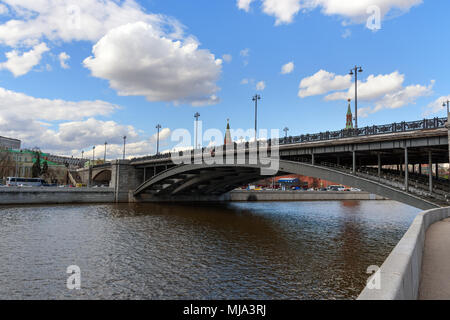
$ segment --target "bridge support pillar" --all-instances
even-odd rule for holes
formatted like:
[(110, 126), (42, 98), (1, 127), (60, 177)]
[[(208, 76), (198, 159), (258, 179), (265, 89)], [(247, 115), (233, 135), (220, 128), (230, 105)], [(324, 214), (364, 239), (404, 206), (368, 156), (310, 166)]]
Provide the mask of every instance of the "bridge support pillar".
[(93, 170), (92, 166), (89, 166), (88, 173), (88, 178), (87, 187), (92, 187)]
[(353, 151), (353, 159), (352, 163), (353, 161), (352, 169), (352, 173), (355, 174), (356, 174), (356, 153), (357, 152)]
[(433, 191), (433, 178), (432, 167), (433, 169), (432, 162), (432, 152), (430, 151), (428, 151), (428, 155), (429, 161), (428, 165), (429, 177), (429, 189), (430, 195)]
[(408, 153), (408, 149), (405, 145), (405, 156), (404, 154), (405, 161), (405, 165), (404, 163), (405, 169), (405, 189), (407, 193), (409, 190), (409, 168)]
[(435, 165), (436, 179), (439, 179), (439, 165), (437, 162)]
[(381, 177), (381, 171), (382, 167), (381, 162), (381, 154), (379, 151), (377, 155), (378, 159), (378, 177)]
[(311, 162), (312, 160), (312, 165), (315, 165), (315, 156), (313, 152), (312, 154), (312, 158)]
[(143, 178), (144, 173), (144, 169), (137, 169), (130, 164), (130, 160), (116, 160), (111, 163), (111, 182), (110, 187), (114, 188), (114, 198), (115, 202), (130, 202), (131, 200), (129, 197), (130, 191), (134, 190), (141, 182)]
[[(450, 113), (448, 113), (447, 121), (445, 125), (445, 126), (448, 130), (448, 134), (449, 150), (449, 160), (450, 158)], [(449, 162), (450, 164), (450, 159)], [(450, 181), (450, 176), (449, 179)]]

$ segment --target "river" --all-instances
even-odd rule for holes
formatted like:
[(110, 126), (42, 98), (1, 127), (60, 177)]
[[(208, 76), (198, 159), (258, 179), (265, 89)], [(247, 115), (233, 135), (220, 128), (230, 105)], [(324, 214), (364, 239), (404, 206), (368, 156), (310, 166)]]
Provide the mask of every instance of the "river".
[[(0, 206), (0, 299), (355, 299), (363, 288), (368, 275), (365, 270), (372, 265), (381, 265), (395, 245), (406, 231), (419, 210), (393, 201), (331, 201), (327, 202), (259, 202), (216, 204), (119, 204), (69, 205)], [(70, 290), (66, 288), (67, 266), (76, 265), (80, 268), (81, 290)]]

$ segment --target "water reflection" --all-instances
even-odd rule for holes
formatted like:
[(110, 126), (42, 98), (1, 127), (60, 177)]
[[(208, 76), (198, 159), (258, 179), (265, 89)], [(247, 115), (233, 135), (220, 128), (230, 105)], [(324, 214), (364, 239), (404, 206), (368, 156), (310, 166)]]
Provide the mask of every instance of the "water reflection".
[[(355, 298), (364, 286), (367, 266), (381, 263), (408, 227), (419, 210), (389, 201), (346, 201), (342, 202), (263, 202), (195, 205), (183, 204), (147, 204), (0, 207), (0, 299), (14, 298), (167, 299), (328, 299)], [(67, 265), (79, 265), (82, 273), (82, 290), (68, 291), (65, 286)]]

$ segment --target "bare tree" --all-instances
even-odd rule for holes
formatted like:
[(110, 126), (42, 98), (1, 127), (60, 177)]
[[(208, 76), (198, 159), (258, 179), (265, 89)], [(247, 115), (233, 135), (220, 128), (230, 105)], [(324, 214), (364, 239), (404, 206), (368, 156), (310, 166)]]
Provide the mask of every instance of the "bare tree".
[(10, 152), (8, 150), (4, 149), (5, 150), (0, 150), (0, 177), (4, 178), (10, 175), (11, 169), (15, 169), (16, 163)]

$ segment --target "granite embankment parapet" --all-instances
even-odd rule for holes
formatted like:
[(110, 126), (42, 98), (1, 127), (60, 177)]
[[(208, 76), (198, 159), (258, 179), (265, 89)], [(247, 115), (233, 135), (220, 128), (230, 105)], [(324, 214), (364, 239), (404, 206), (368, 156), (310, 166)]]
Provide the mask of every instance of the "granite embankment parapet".
[(49, 204), (72, 203), (105, 203), (114, 202), (114, 190), (111, 188), (69, 188), (47, 187), (2, 187), (0, 190), (0, 204)]
[[(68, 188), (46, 187), (5, 187), (0, 189), (0, 204), (45, 204), (76, 203), (110, 203), (115, 202), (115, 192), (113, 188)], [(256, 191), (236, 190), (229, 193), (229, 196), (224, 198), (227, 201), (328, 201), (351, 200), (383, 200), (383, 198), (376, 195), (364, 192), (333, 192), (329, 191), (325, 192), (311, 191)], [(131, 195), (130, 202), (137, 202), (135, 200), (131, 201)]]
[(230, 200), (233, 201), (328, 201), (351, 200), (385, 200), (385, 198), (365, 192), (339, 191), (289, 191), (291, 190), (281, 191), (264, 190), (258, 191), (236, 190), (231, 192), (230, 193)]
[[(444, 256), (436, 257), (438, 253), (428, 242), (428, 250), (425, 245), (425, 241), (427, 237), (427, 232), (430, 227), (436, 223), (450, 217), (450, 207), (424, 211), (417, 216), (408, 230), (393, 250), (372, 280), (371, 285), (366, 286), (358, 298), (360, 300), (415, 300), (420, 297), (424, 299), (431, 296), (436, 297), (440, 295), (434, 295), (439, 291), (447, 290), (450, 285), (448, 279), (448, 274), (439, 270), (450, 270), (448, 265), (440, 265), (442, 261), (447, 264), (450, 261), (448, 251), (448, 247)], [(434, 244), (437, 245), (443, 240), (447, 239), (438, 233), (437, 239), (434, 239)], [(379, 282), (377, 287), (372, 281)], [(441, 279), (441, 281), (436, 281), (436, 277)], [(430, 268), (432, 271), (435, 274), (430, 274)]]

